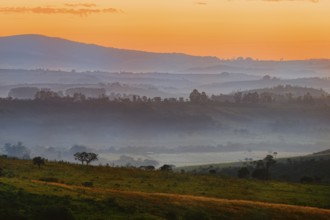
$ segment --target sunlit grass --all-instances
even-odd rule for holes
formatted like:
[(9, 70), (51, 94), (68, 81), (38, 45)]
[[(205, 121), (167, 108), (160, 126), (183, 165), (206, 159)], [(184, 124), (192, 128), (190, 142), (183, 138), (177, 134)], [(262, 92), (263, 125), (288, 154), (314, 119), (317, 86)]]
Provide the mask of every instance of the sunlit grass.
[[(95, 166), (85, 166), (74, 164), (48, 162), (39, 169), (29, 160), (18, 160), (1, 158), (0, 163), (4, 171), (4, 176), (0, 178), (2, 193), (6, 192), (16, 195), (23, 192), (29, 197), (37, 198), (45, 196), (60, 198), (70, 201), (70, 208), (75, 216), (79, 216), (73, 207), (82, 203), (91, 209), (98, 209), (105, 206), (112, 206), (110, 212), (120, 219), (129, 209), (136, 216), (145, 214), (150, 217), (164, 217), (173, 214), (183, 217), (190, 214), (196, 215), (236, 219), (246, 215), (248, 220), (256, 216), (268, 218), (275, 216), (281, 216), (271, 219), (280, 219), (286, 216), (291, 215), (310, 217), (314, 219), (325, 219), (330, 216), (330, 211), (326, 212), (316, 209), (306, 209), (287, 205), (309, 206), (330, 209), (330, 186), (318, 185), (307, 185), (281, 182), (267, 181), (244, 180), (210, 175), (183, 174), (157, 171), (144, 171), (132, 168), (118, 168)], [(85, 187), (81, 185), (85, 182), (92, 182), (94, 187)]]

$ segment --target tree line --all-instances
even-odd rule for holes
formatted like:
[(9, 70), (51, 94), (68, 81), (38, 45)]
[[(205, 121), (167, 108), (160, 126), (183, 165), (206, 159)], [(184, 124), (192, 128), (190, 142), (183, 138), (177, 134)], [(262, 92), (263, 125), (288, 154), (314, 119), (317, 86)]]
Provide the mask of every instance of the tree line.
[[(49, 89), (43, 89), (41, 90), (33, 90), (35, 94), (33, 98), (28, 100), (38, 101), (61, 102), (86, 102), (109, 103), (185, 103), (202, 104), (223, 103), (246, 104), (260, 104), (283, 103), (289, 103), (310, 105), (319, 104), (330, 104), (330, 96), (322, 94), (322, 96), (314, 97), (310, 92), (306, 92), (304, 95), (296, 96), (289, 92), (281, 95), (269, 92), (262, 91), (258, 92), (257, 91), (245, 92), (238, 92), (230, 94), (208, 95), (203, 91), (201, 92), (194, 88), (187, 99), (183, 97), (177, 98), (174, 97), (170, 98), (139, 96), (139, 95), (107, 96), (104, 92), (93, 91), (93, 96), (89, 97), (78, 89), (73, 89), (65, 96), (60, 92), (56, 92)], [(0, 102), (11, 101), (20, 101), (10, 96), (6, 98), (0, 98)], [(27, 87), (26, 89), (31, 92), (31, 88)]]

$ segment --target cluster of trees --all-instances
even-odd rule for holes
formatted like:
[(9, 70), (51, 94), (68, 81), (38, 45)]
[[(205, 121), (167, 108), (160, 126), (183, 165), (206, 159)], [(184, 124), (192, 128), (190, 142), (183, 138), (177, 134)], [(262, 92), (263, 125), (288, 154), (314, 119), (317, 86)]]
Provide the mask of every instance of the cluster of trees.
[(190, 94), (189, 96), (190, 102), (195, 103), (204, 103), (209, 101), (209, 99), (205, 92), (201, 92), (201, 93), (196, 89), (194, 89)]
[[(309, 92), (307, 92), (302, 95), (296, 96), (290, 92), (283, 94), (278, 94), (270, 92), (260, 90), (260, 92), (255, 91), (247, 92), (237, 92), (233, 94), (226, 95), (222, 94), (218, 95), (211, 95), (211, 102), (226, 102), (240, 104), (245, 104), (243, 103), (252, 104), (256, 104), (260, 103), (267, 104), (271, 103), (300, 104), (308, 105), (319, 104), (330, 104), (330, 96), (323, 94), (319, 96), (314, 96)], [(319, 92), (321, 91), (316, 90)]]
[[(271, 177), (270, 169), (276, 162), (276, 161), (272, 155), (268, 155), (262, 160), (252, 161), (251, 163), (254, 167), (253, 172), (252, 170), (251, 176), (256, 179), (265, 180), (269, 180)], [(239, 178), (248, 178), (250, 175), (250, 171), (248, 167), (243, 167), (239, 169), (237, 174)]]
[[(314, 97), (310, 92), (306, 92), (304, 95), (296, 96), (290, 92), (283, 94), (272, 93), (265, 90), (246, 92), (238, 92), (231, 94), (224, 95), (224, 94), (208, 96), (205, 92), (200, 92), (195, 88), (189, 95), (189, 100), (182, 97), (178, 98), (170, 98), (154, 97), (152, 98), (144, 96), (132, 95), (116, 95), (112, 94), (108, 97), (105, 93), (105, 90), (101, 88), (75, 88), (67, 90), (67, 94), (65, 97), (62, 92), (55, 92), (49, 89), (42, 89), (25, 87), (23, 88), (15, 88), (10, 91), (11, 96), (7, 99), (11, 99), (19, 94), (22, 95), (24, 89), (27, 91), (26, 94), (35, 93), (33, 99), (39, 101), (83, 102), (88, 102), (97, 100), (97, 102), (104, 103), (110, 102), (135, 103), (184, 103), (186, 102), (198, 104), (209, 103), (221, 103), (226, 102), (240, 104), (255, 104), (262, 103), (266, 104), (275, 102), (276, 103), (294, 103), (312, 105), (318, 103), (330, 103), (330, 97), (324, 92), (322, 96)], [(309, 89), (315, 93), (321, 93), (322, 91)], [(277, 87), (273, 89), (273, 90), (277, 92)], [(310, 91), (308, 89), (303, 91)], [(296, 89), (295, 87), (289, 88)], [(269, 91), (273, 91), (270, 88)], [(302, 91), (300, 91), (299, 95)]]

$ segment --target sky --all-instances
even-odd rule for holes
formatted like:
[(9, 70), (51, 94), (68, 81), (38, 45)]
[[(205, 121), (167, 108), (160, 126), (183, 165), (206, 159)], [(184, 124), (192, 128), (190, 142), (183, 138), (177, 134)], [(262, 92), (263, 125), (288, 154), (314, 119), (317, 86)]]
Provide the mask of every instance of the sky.
[(240, 57), (251, 57), (255, 59), (270, 60), (287, 60), (317, 58), (330, 58), (330, 0), (188, 0), (88, 0), (84, 1), (76, 0), (28, 0), (0, 0), (0, 36), (6, 36), (22, 34), (39, 34), (106, 46), (120, 48), (158, 52), (180, 52), (194, 55), (211, 56), (216, 56), (223, 59), (230, 59)]

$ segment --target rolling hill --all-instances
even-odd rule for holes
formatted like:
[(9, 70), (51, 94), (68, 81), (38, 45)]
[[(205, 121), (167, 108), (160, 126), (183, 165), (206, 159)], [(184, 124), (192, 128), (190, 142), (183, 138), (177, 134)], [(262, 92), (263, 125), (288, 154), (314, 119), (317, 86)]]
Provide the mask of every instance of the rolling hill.
[(87, 166), (58, 162), (48, 162), (40, 168), (32, 164), (31, 160), (19, 160), (2, 157), (0, 159), (1, 168), (0, 185), (0, 219), (7, 219), (159, 219), (244, 219), (330, 219), (329, 186), (321, 185), (296, 184), (280, 182), (232, 179), (211, 175), (181, 174), (163, 171), (146, 171), (130, 168), (116, 168), (104, 166)]
[(38, 35), (16, 35), (18, 36), (0, 37), (0, 68), (7, 68), (33, 69), (37, 68), (71, 70), (71, 69), (82, 70), (129, 71), (141, 72), (152, 71), (166, 71), (170, 72), (184, 70), (193, 67), (204, 67), (218, 63), (219, 59), (215, 57), (201, 57), (175, 53), (155, 53), (139, 51), (119, 49), (95, 45), (76, 42), (58, 38), (49, 37)]
[(0, 69), (35, 69), (40, 68), (58, 70), (70, 70), (74, 69), (79, 71), (90, 70), (115, 71), (148, 72), (156, 71), (157, 72), (194, 73), (211, 73), (232, 72), (258, 75), (262, 76), (268, 74), (279, 77), (328, 77), (330, 66), (330, 61), (326, 59), (304, 60), (280, 61), (254, 60), (250, 58), (240, 58), (228, 60), (222, 60), (216, 57), (208, 56), (195, 56), (179, 53), (160, 53), (121, 49), (77, 42), (58, 38), (39, 35), (27, 34), (25, 35), (20, 35), (0, 37)]

